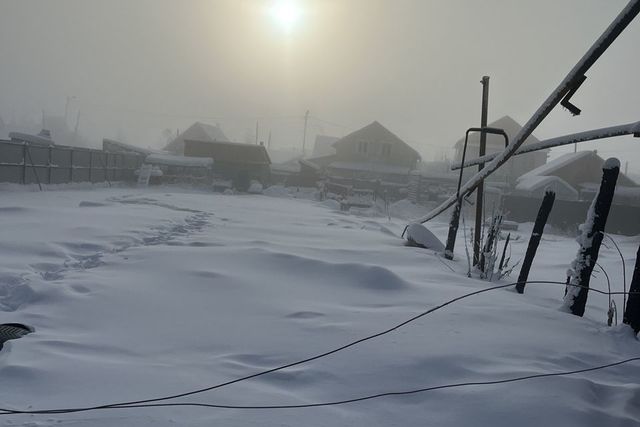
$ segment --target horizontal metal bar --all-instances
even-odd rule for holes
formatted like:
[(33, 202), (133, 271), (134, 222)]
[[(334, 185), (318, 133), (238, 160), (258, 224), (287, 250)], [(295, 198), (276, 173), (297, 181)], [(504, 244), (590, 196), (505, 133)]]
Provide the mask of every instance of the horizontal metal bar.
[[(530, 144), (522, 147), (515, 152), (514, 156), (551, 148), (555, 147), (596, 140), (628, 135), (634, 135), (640, 133), (640, 121), (637, 122), (587, 131), (567, 135), (544, 140), (537, 143)], [(476, 165), (490, 161), (497, 157), (500, 153), (495, 153), (479, 157), (471, 160), (465, 161), (463, 165), (459, 164), (452, 165), (451, 170), (459, 170), (461, 166), (466, 167)]]

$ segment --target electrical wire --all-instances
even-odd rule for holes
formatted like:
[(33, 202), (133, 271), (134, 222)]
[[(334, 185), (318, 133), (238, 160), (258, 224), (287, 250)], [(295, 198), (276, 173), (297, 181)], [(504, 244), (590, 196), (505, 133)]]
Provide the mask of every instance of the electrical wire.
[(611, 305), (612, 298), (611, 295), (611, 285), (610, 278), (607, 272), (602, 266), (602, 265), (597, 262), (596, 261), (596, 265), (604, 274), (606, 279), (608, 290), (608, 300), (609, 308)]
[[(0, 408), (0, 415), (17, 414), (55, 414), (85, 412), (95, 410), (134, 407), (150, 407), (157, 402), (165, 401), (194, 395), (217, 389), (299, 365), (323, 358), (359, 344), (390, 333), (419, 319), (464, 299), (485, 293), (514, 286), (517, 282), (492, 286), (461, 295), (422, 312), (388, 329), (351, 342), (347, 344), (314, 356), (248, 375), (214, 385), (197, 389), (190, 391), (161, 397), (129, 401), (92, 406), (71, 408), (23, 411)], [(568, 285), (565, 282), (553, 281), (527, 281), (528, 284)], [(605, 291), (571, 283), (569, 286), (584, 288), (596, 293), (607, 295)], [(631, 362), (640, 358), (633, 358), (620, 362), (615, 362), (618, 364)], [(544, 376), (560, 375), (561, 373), (554, 374), (538, 374)], [(419, 389), (426, 392), (433, 388)], [(249, 409), (249, 407), (238, 407), (238, 409)], [(613, 296), (621, 292), (612, 292)], [(513, 382), (513, 378), (504, 382)], [(219, 405), (211, 407), (222, 407), (225, 405)], [(173, 406), (179, 404), (164, 404)], [(268, 409), (277, 409), (275, 406)], [(411, 394), (401, 392), (399, 394)], [(369, 396), (365, 400), (373, 398)], [(327, 406), (325, 403), (319, 406)], [(202, 406), (206, 404), (196, 404)], [(529, 376), (533, 378), (537, 376)], [(342, 403), (350, 403), (346, 401)]]
[(608, 326), (612, 326), (613, 316), (615, 313), (615, 325), (619, 324), (617, 323), (617, 309), (615, 306), (615, 302), (612, 298), (611, 293), (611, 283), (610, 278), (606, 270), (602, 267), (603, 266), (596, 261), (596, 265), (604, 274), (606, 279), (608, 291), (608, 303), (607, 318), (607, 322)]
[[(170, 407), (201, 407), (221, 409), (262, 410), (271, 410), (296, 409), (335, 406), (365, 401), (384, 397), (409, 395), (447, 389), (477, 386), (495, 385), (525, 381), (534, 379), (573, 375), (581, 373), (597, 371), (638, 361), (640, 361), (640, 357), (634, 357), (619, 361), (587, 368), (568, 371), (535, 374), (504, 379), (496, 380), (466, 382), (446, 384), (415, 389), (380, 393), (348, 399), (333, 401), (301, 404), (281, 405), (230, 405), (189, 402), (145, 404), (102, 408), (105, 409), (124, 409)], [(41, 412), (38, 414), (59, 414), (65, 412)], [(0, 413), (0, 415), (8, 415), (11, 413)]]
[(626, 306), (626, 265), (624, 257), (617, 243), (616, 242), (610, 235), (603, 232), (603, 235), (609, 238), (614, 245), (620, 257), (622, 262), (623, 284), (623, 310)]

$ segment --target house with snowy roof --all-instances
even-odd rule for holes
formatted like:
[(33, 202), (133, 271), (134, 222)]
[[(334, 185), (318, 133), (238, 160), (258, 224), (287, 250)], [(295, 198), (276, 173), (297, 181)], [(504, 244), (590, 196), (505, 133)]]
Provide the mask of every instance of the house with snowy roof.
[(345, 178), (374, 179), (381, 179), (391, 181), (407, 181), (410, 172), (416, 168), (421, 159), (420, 154), (405, 142), (378, 122), (374, 122), (332, 143), (335, 154), (331, 154), (307, 159), (312, 163), (323, 169), (330, 175)]
[[(511, 157), (506, 163), (493, 173), (487, 180), (495, 186), (500, 185), (509, 188), (513, 188), (518, 178), (522, 175), (532, 170), (545, 164), (547, 160), (549, 149), (546, 149)], [(508, 136), (511, 142), (522, 128), (520, 124), (508, 115), (503, 117), (489, 124), (488, 127), (503, 129)], [(487, 134), (486, 143), (486, 154), (501, 153), (505, 148), (505, 140), (501, 135)], [(466, 159), (472, 159), (478, 157), (480, 144), (480, 133), (470, 133), (468, 139), (466, 153)], [(462, 158), (465, 140), (464, 136), (455, 143), (455, 154), (454, 163), (460, 163)], [(475, 166), (470, 168), (465, 168), (463, 176), (466, 180), (478, 171)], [(541, 142), (532, 134), (524, 142), (525, 146), (534, 143)]]
[(213, 142), (229, 142), (229, 140), (220, 127), (199, 122), (196, 122), (180, 134), (163, 149), (173, 154), (184, 155), (185, 145), (186, 140)]
[[(592, 200), (599, 188), (602, 177), (602, 170), (605, 160), (597, 154), (597, 151), (580, 151), (573, 153), (567, 153), (523, 175), (517, 179), (514, 194), (538, 198), (542, 197), (547, 189), (556, 192), (556, 198), (560, 200)], [(618, 178), (614, 203), (640, 205), (640, 186), (630, 178), (621, 172)]]

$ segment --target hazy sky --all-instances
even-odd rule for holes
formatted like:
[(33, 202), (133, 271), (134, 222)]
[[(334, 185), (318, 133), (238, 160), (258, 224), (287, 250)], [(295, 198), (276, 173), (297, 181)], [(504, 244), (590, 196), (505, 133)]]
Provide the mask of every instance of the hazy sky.
[[(80, 131), (97, 145), (101, 138), (126, 135), (131, 142), (146, 146), (157, 142), (163, 129), (183, 129), (197, 119), (219, 124), (230, 137), (239, 140), (250, 138), (259, 119), (261, 141), (271, 128), (274, 146), (301, 145), (304, 111), (310, 109), (310, 140), (319, 132), (341, 136), (376, 119), (418, 149), (426, 159), (441, 157), (468, 127), (480, 124), (481, 76), (490, 75), (490, 121), (508, 113), (523, 124), (625, 5), (627, 0), (290, 0), (302, 10), (298, 21), (287, 30), (270, 14), (276, 0), (0, 0), (0, 115), (5, 121), (38, 120), (42, 111), (63, 116), (67, 97), (73, 97), (68, 107), (71, 126), (81, 109)], [(640, 19), (636, 19), (590, 71), (587, 80), (573, 100), (584, 112), (577, 118), (558, 108), (535, 133), (540, 138), (640, 120)], [(635, 170), (640, 171), (640, 140), (629, 137), (609, 142), (582, 144), (584, 148), (598, 148), (604, 156), (617, 155)]]

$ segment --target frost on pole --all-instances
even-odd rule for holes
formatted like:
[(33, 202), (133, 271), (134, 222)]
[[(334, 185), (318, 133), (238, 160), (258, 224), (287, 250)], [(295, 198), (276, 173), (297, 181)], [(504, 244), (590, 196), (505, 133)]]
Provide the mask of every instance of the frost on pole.
[(603, 169), (607, 170), (617, 168), (619, 169), (621, 165), (619, 159), (615, 158), (610, 158), (605, 161), (603, 165)]
[(587, 216), (580, 235), (577, 240), (580, 246), (575, 259), (571, 264), (568, 274), (568, 285), (564, 299), (563, 308), (578, 316), (582, 316), (585, 310), (591, 274), (598, 258), (599, 249), (604, 235), (604, 231), (614, 194), (620, 167), (619, 159), (609, 158), (603, 165), (603, 178), (598, 192), (588, 211)]

